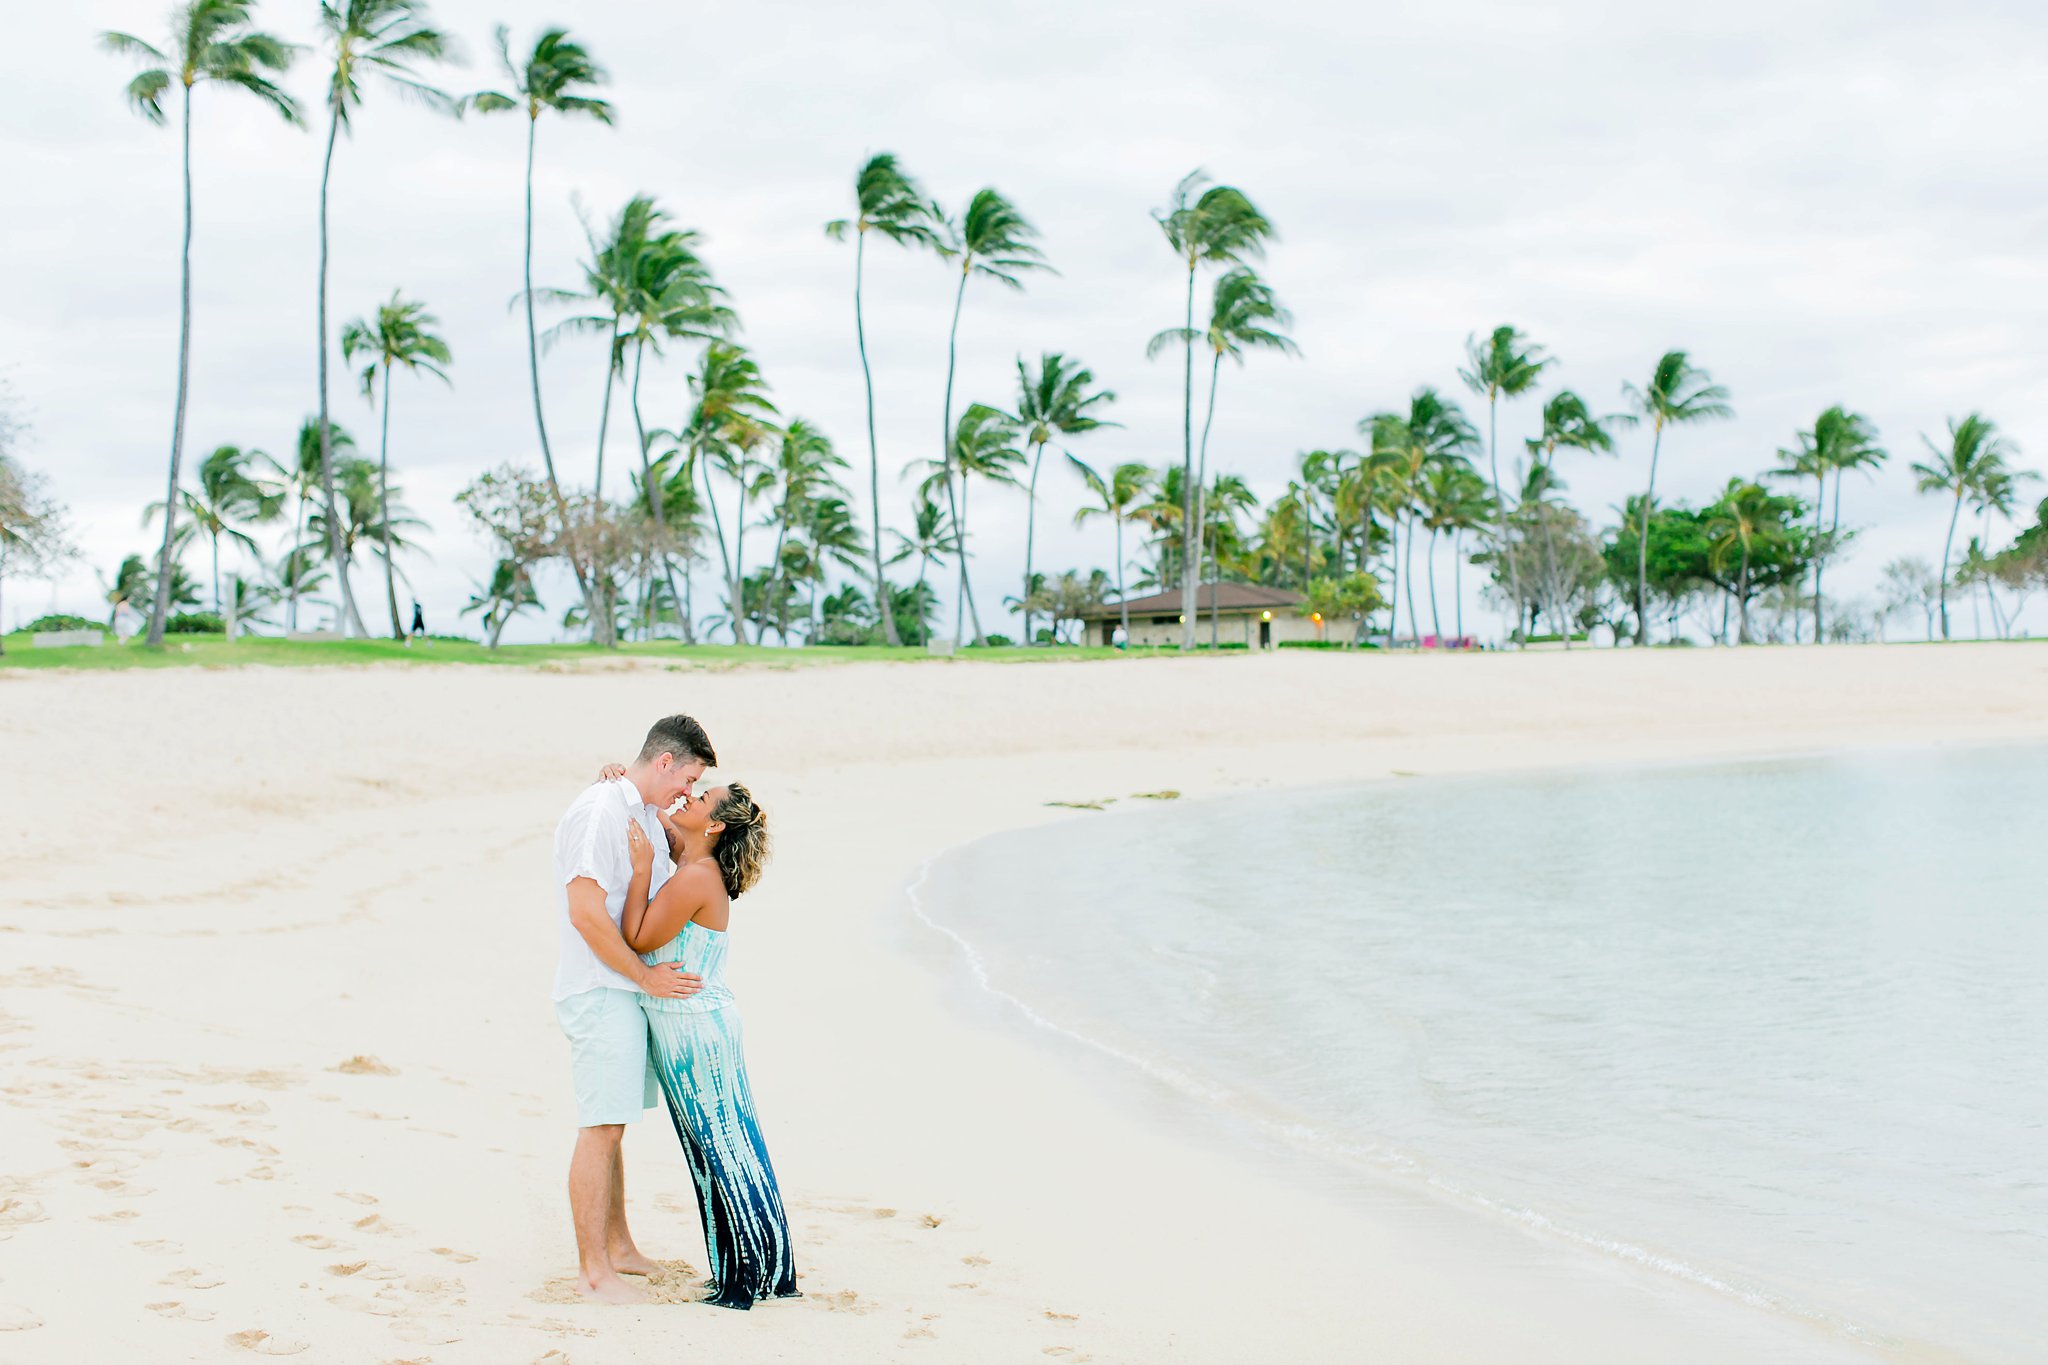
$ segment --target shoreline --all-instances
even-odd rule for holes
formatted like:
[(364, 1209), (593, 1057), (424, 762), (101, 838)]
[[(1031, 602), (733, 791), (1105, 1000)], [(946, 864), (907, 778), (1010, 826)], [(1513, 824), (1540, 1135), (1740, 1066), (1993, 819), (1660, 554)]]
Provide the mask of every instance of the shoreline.
[[(1664, 1275), (1726, 1301), (1739, 1303), (1783, 1322), (1814, 1327), (1849, 1345), (1884, 1350), (1888, 1338), (1878, 1328), (1819, 1308), (1802, 1307), (1770, 1289), (1734, 1283), (1676, 1256), (1626, 1239), (1622, 1233), (1570, 1226), (1537, 1209), (1518, 1207), (1452, 1181), (1421, 1153), (1379, 1152), (1314, 1121), (1289, 1118), (1266, 1099), (1244, 1098), (1222, 1083), (1192, 1075), (1168, 1057), (1141, 1055), (1086, 1031), (1040, 1003), (995, 983), (987, 949), (940, 916), (927, 889), (933, 869), (993, 841), (1019, 835), (1036, 845), (1048, 862), (1071, 851), (1057, 847), (1058, 833), (1095, 815), (1167, 822), (1188, 810), (1237, 799), (1221, 792), (1157, 803), (1142, 801), (1094, 812), (1077, 811), (1047, 824), (1005, 827), (953, 845), (925, 859), (902, 889), (911, 917), (953, 947), (952, 971), (970, 977), (976, 989), (1008, 1014), (1012, 1028), (1085, 1072), (1107, 1062), (1135, 1081), (1158, 1086), (1172, 1106), (1207, 1120), (1195, 1125), (1224, 1151), (1248, 1162), (1274, 1143), (1307, 1159), (1333, 1187), (1360, 1180), (1398, 1193), (1437, 1198), (1450, 1208), (1519, 1228), (1544, 1241)], [(1440, 773), (1403, 772), (1264, 789), (1260, 795), (1340, 799), (1348, 793), (1378, 791), (1406, 781), (1421, 785), (1483, 783), (1539, 776), (1590, 776), (1666, 773), (1880, 755), (2007, 749), (2012, 741), (1985, 738), (1960, 742), (1874, 740), (1724, 755), (1556, 762)], [(1127, 1095), (1118, 1098), (1135, 1112), (1160, 1108)], [(1097, 1089), (1114, 1094), (1118, 1087), (1104, 1076), (1090, 1076)]]
[[(1531, 1236), (1374, 1193), (1335, 1199), (1158, 1119), (972, 1002), (899, 898), (922, 861), (963, 841), (1061, 819), (1045, 802), (1175, 787), (1190, 798), (1387, 776), (1724, 754), (1861, 740), (2048, 739), (2048, 655), (1955, 646), (1921, 649), (1334, 659), (1310, 653), (1221, 666), (1200, 658), (1074, 669), (868, 667), (696, 674), (507, 670), (150, 672), (10, 679), (0, 720), (9, 823), (0, 941), (10, 948), (0, 1040), (19, 1083), (0, 1099), (0, 1194), (39, 1216), (0, 1227), (19, 1263), (0, 1279), (0, 1301), (42, 1321), (8, 1344), (51, 1355), (211, 1356), (236, 1331), (306, 1342), (305, 1359), (530, 1359), (549, 1349), (630, 1362), (700, 1348), (736, 1360), (1504, 1360), (1856, 1361), (1884, 1356), (1586, 1255), (1531, 1255)], [(597, 1309), (558, 1300), (571, 1253), (559, 1186), (570, 1121), (562, 1043), (541, 1003), (553, 945), (545, 921), (546, 833), (574, 790), (658, 713), (693, 710), (771, 811), (781, 852), (762, 888), (738, 908), (733, 978), (747, 1012), (749, 1064), (800, 1244), (806, 1301), (747, 1314)], [(655, 1255), (697, 1257), (687, 1174), (656, 1114), (627, 1136), (634, 1229)], [(61, 1241), (106, 1266), (104, 1287), (81, 1296), (48, 1254)], [(110, 725), (136, 741), (112, 775), (78, 766), (107, 741)]]

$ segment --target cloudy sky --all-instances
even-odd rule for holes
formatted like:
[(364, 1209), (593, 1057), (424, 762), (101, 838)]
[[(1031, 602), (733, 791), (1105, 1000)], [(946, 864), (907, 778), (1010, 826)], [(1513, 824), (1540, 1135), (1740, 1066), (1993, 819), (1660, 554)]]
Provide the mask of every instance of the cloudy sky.
[[(1829, 403), (1868, 412), (1895, 453), (1891, 468), (1848, 489), (1846, 518), (1866, 529), (1830, 588), (1862, 597), (1894, 556), (1938, 558), (1945, 508), (1914, 493), (1905, 466), (1948, 417), (1979, 409), (2005, 427), (2037, 470), (2048, 450), (2048, 10), (2031, 3), (1806, 0), (1677, 7), (1604, 0), (1504, 3), (940, 3), (702, 5), (445, 0), (433, 12), (471, 54), (451, 88), (495, 86), (490, 29), (566, 21), (610, 70), (618, 127), (545, 121), (538, 156), (536, 281), (572, 285), (582, 242), (573, 202), (605, 215), (641, 191), (699, 230), (785, 412), (809, 417), (864, 460), (851, 311), (852, 253), (819, 230), (849, 208), (852, 172), (868, 153), (890, 149), (948, 207), (993, 184), (1035, 221), (1054, 267), (1021, 294), (971, 287), (962, 332), (961, 399), (1011, 403), (1016, 355), (1063, 349), (1116, 390), (1122, 426), (1076, 444), (1090, 462), (1163, 461), (1179, 450), (1178, 364), (1145, 360), (1145, 339), (1178, 319), (1182, 277), (1149, 214), (1195, 166), (1246, 189), (1281, 229), (1264, 269), (1295, 314), (1299, 360), (1263, 357), (1225, 375), (1212, 456), (1270, 497), (1304, 449), (1358, 445), (1357, 421), (1426, 383), (1453, 389), (1466, 335), (1512, 321), (1561, 359), (1554, 379), (1611, 408), (1666, 348), (1683, 347), (1732, 391), (1738, 419), (1669, 437), (1659, 492), (1701, 499), (1733, 474), (1755, 474)], [(0, 371), (32, 429), (22, 453), (72, 506), (87, 562), (67, 579), (9, 593), (8, 623), (49, 608), (103, 611), (93, 573), (148, 545), (138, 509), (161, 492), (175, 385), (178, 224), (176, 133), (135, 119), (119, 96), (129, 68), (93, 45), (102, 27), (159, 39), (168, 4), (99, 0), (18, 14), (3, 56), (6, 307), (0, 311)], [(450, 500), (472, 474), (499, 461), (537, 462), (518, 317), (523, 118), (443, 120), (375, 91), (335, 166), (332, 304), (339, 320), (367, 313), (396, 287), (430, 304), (454, 349), (453, 386), (398, 384), (391, 458), (409, 504), (433, 524), (413, 573), (433, 624), (445, 628), (491, 557)], [(285, 453), (314, 402), (317, 137), (226, 91), (201, 89), (195, 111), (195, 342), (188, 458), (225, 442)], [(905, 517), (910, 489), (892, 470), (936, 451), (951, 277), (932, 258), (880, 250), (868, 275), (888, 518)], [(604, 373), (601, 341), (564, 343), (542, 369), (558, 460), (588, 480)], [(1042, 488), (1041, 563), (1048, 569), (1109, 563), (1108, 528), (1071, 529), (1077, 482), (1049, 464)], [(978, 580), (992, 603), (1021, 572), (1023, 500), (998, 494), (979, 505)], [(1648, 436), (1564, 470), (1576, 502), (1601, 517), (1643, 478)], [(675, 425), (687, 396), (680, 361), (648, 376), (649, 417)], [(264, 0), (263, 22), (293, 40), (313, 40), (311, 0)], [(374, 413), (339, 375), (334, 412), (370, 444)], [(1535, 423), (1535, 401), (1502, 411), (1503, 450)], [(309, 56), (288, 80), (309, 101), (319, 78)], [(1493, 628), (1467, 575), (1467, 617)]]

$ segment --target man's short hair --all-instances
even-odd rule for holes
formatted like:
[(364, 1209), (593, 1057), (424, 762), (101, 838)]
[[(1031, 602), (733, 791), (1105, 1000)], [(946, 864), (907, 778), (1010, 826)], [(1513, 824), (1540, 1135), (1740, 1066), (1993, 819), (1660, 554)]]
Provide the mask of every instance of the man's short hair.
[(650, 728), (638, 757), (641, 762), (652, 762), (664, 753), (672, 754), (678, 762), (694, 759), (709, 767), (715, 767), (717, 763), (715, 751), (702, 725), (691, 716), (678, 714), (662, 718)]

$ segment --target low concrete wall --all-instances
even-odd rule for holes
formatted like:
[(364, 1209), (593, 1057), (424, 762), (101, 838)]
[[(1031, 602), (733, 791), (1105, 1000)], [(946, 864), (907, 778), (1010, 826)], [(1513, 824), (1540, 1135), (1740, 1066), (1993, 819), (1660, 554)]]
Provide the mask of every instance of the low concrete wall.
[(98, 647), (104, 644), (104, 633), (95, 629), (78, 629), (61, 631), (36, 631), (32, 637), (32, 647), (40, 648), (81, 646)]

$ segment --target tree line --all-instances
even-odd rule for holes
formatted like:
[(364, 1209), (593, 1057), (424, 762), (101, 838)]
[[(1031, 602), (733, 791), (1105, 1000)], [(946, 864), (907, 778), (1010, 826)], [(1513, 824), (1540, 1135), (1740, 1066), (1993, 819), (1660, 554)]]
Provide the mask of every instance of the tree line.
[[(418, 0), (334, 0), (319, 7), (321, 149), (316, 394), (289, 458), (223, 444), (184, 470), (192, 336), (191, 106), (196, 90), (242, 95), (298, 126), (309, 112), (278, 82), (304, 51), (256, 26), (254, 0), (194, 0), (175, 9), (168, 43), (106, 33), (108, 50), (139, 61), (126, 98), (151, 123), (179, 122), (183, 194), (179, 350), (165, 497), (145, 513), (162, 531), (153, 564), (134, 555), (114, 573), (109, 597), (148, 605), (150, 642), (200, 596), (182, 557), (203, 541), (214, 613), (298, 628), (301, 604), (330, 586), (342, 630), (367, 635), (352, 573), (368, 561), (379, 573), (391, 633), (405, 634), (398, 593), (421, 521), (406, 508), (390, 462), (393, 407), (413, 380), (451, 381), (452, 352), (426, 302), (396, 293), (338, 329), (338, 349), (377, 414), (376, 458), (367, 457), (330, 410), (327, 206), (340, 146), (369, 90), (380, 85), (446, 117), (522, 113), (527, 117), (521, 290), (538, 469), (508, 462), (474, 478), (457, 500), (498, 554), (468, 606), (493, 645), (517, 614), (540, 608), (535, 571), (546, 561), (566, 566), (578, 599), (562, 620), (598, 643), (725, 631), (734, 641), (918, 643), (939, 631), (983, 642), (969, 511), (994, 496), (1025, 498), (1024, 555), (1004, 604), (1021, 612), (1025, 641), (1051, 640), (1106, 597), (1179, 590), (1184, 648), (1200, 644), (1197, 584), (1218, 578), (1293, 587), (1358, 640), (1464, 639), (1462, 569), (1477, 569), (1514, 642), (1554, 635), (1568, 647), (1600, 625), (1639, 644), (1695, 629), (1721, 640), (1846, 638), (1924, 602), (1929, 635), (1950, 636), (1952, 592), (1969, 590), (2001, 634), (2048, 572), (2038, 524), (1992, 550), (1993, 519), (2012, 519), (2025, 481), (2011, 441), (1980, 413), (1954, 419), (1911, 468), (1918, 487), (1950, 503), (1940, 569), (1905, 560), (1885, 568), (1886, 600), (1877, 617), (1829, 619), (1824, 574), (1857, 532), (1842, 520), (1844, 480), (1880, 471), (1890, 458), (1868, 418), (1831, 406), (1753, 478), (1733, 480), (1705, 507), (1660, 502), (1656, 491), (1666, 434), (1731, 416), (1730, 396), (1685, 350), (1668, 351), (1611, 414), (1567, 388), (1542, 396), (1539, 431), (1501, 460), (1499, 408), (1537, 395), (1555, 358), (1508, 324), (1469, 339), (1458, 379), (1485, 413), (1485, 434), (1449, 394), (1425, 385), (1402, 407), (1362, 418), (1356, 447), (1304, 451), (1283, 491), (1263, 504), (1241, 477), (1212, 467), (1210, 446), (1223, 375), (1258, 352), (1294, 357), (1290, 314), (1256, 268), (1278, 233), (1245, 191), (1190, 173), (1153, 216), (1185, 279), (1183, 319), (1151, 337), (1146, 355), (1183, 361), (1179, 461), (1091, 466), (1071, 449), (1112, 421), (1116, 395), (1071, 353), (1017, 357), (1015, 393), (955, 403), (968, 294), (1022, 288), (1051, 265), (1026, 214), (992, 185), (949, 212), (888, 152), (855, 171), (849, 214), (824, 225), (829, 238), (852, 245), (854, 337), (865, 395), (865, 517), (849, 484), (852, 468), (820, 425), (782, 407), (702, 251), (703, 238), (645, 195), (584, 226), (587, 251), (573, 286), (534, 284), (533, 180), (542, 123), (572, 117), (612, 124), (605, 69), (565, 28), (547, 27), (516, 52), (506, 28), (494, 34), (502, 88), (456, 94), (429, 78), (460, 55)], [(954, 276), (938, 444), (923, 459), (883, 459), (867, 340), (869, 243), (929, 254)], [(588, 482), (557, 463), (539, 361), (547, 348), (577, 337), (601, 341), (604, 385)], [(1075, 522), (1107, 521), (1112, 572), (1044, 574), (1036, 560), (1041, 480), (1051, 450), (1083, 491)], [(1567, 500), (1567, 466), (1618, 454), (1617, 433), (1637, 426), (1649, 437), (1642, 487), (1599, 528)], [(54, 563), (49, 496), (10, 460), (5, 488), (34, 488), (42, 531), (28, 537), (30, 499), (17, 490), (0, 530), (0, 576)], [(671, 414), (642, 409), (646, 368), (685, 363), (690, 401)], [(607, 493), (607, 454), (617, 407), (633, 426), (622, 492)], [(916, 482), (907, 523), (885, 525), (884, 464)], [(1452, 550), (1448, 630), (1436, 583), (1440, 540)], [(251, 534), (265, 524), (286, 528), (274, 557)], [(704, 612), (694, 598), (699, 567), (718, 585)], [(223, 547), (254, 571), (222, 574)], [(1965, 511), (1978, 531), (1955, 552)], [(1425, 542), (1420, 602), (1415, 565), (1417, 537)], [(950, 624), (937, 585), (950, 578)]]

